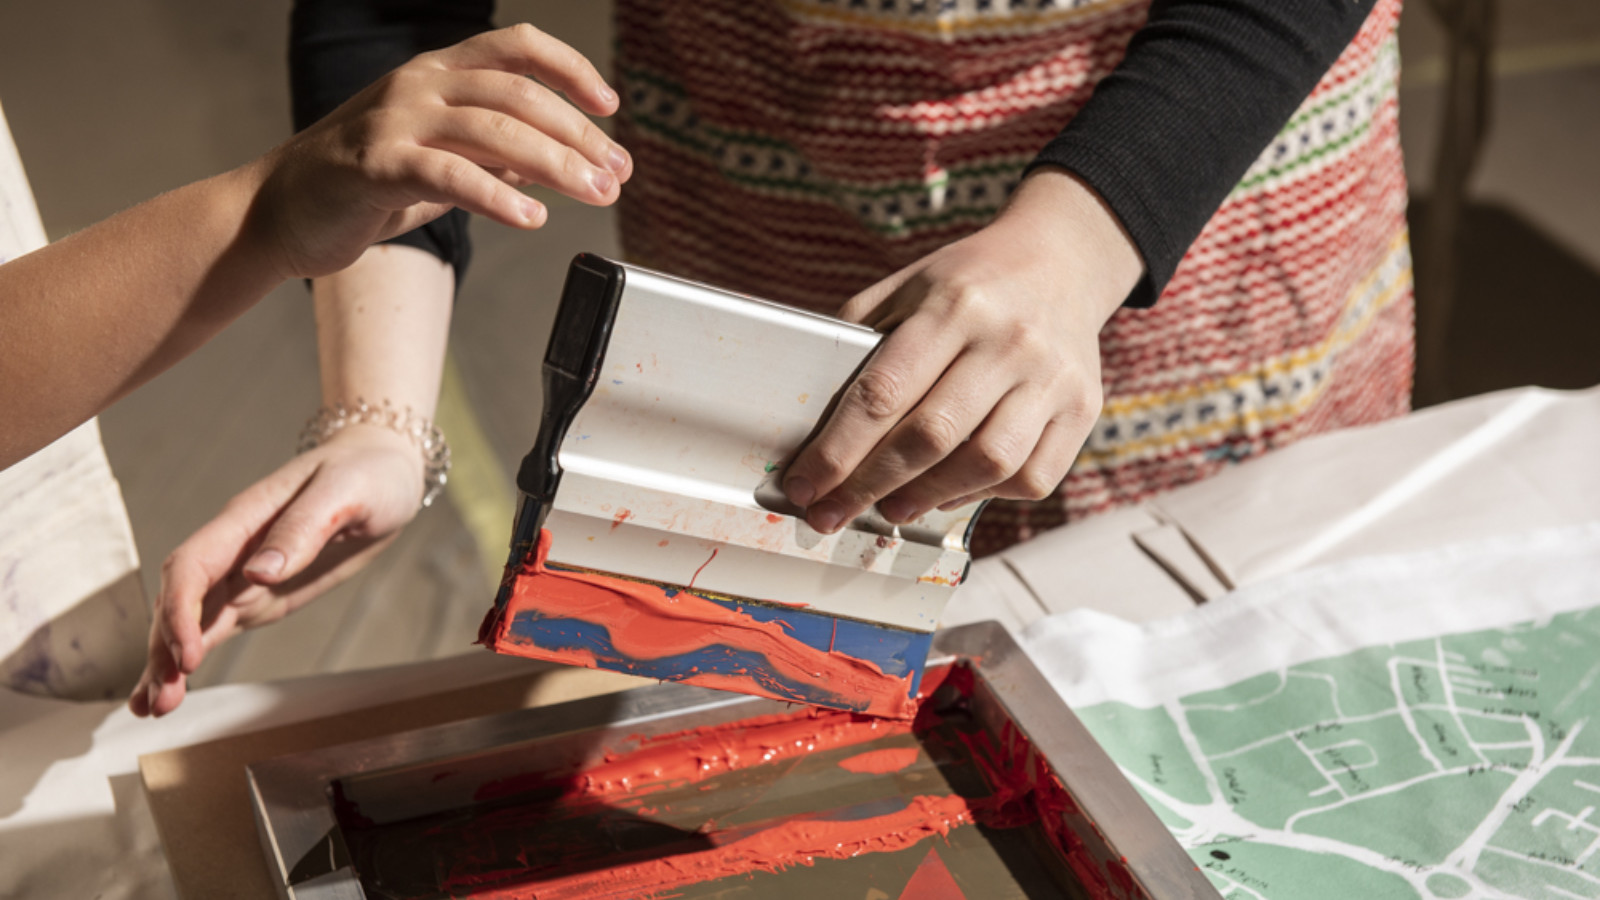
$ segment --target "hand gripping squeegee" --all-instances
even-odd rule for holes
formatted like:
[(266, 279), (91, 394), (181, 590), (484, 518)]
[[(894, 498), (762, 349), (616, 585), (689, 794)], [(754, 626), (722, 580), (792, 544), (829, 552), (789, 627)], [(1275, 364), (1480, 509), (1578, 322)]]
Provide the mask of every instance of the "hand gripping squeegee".
[(969, 567), (967, 541), (979, 504), (931, 514), (898, 529), (872, 511), (830, 536), (812, 530), (779, 488), (783, 468), (877, 345), (881, 336), (870, 329), (584, 254), (570, 267), (543, 367), (544, 405), (539, 433), (517, 476), (520, 498), (507, 573), (480, 639), (495, 651), (880, 715), (908, 715), (941, 612)]

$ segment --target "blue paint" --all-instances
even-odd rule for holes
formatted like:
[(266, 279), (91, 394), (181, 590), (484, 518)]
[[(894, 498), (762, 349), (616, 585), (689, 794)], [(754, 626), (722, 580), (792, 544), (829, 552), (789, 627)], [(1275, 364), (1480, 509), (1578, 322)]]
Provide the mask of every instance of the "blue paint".
[(793, 682), (772, 671), (761, 654), (717, 644), (683, 654), (655, 659), (636, 659), (620, 653), (612, 644), (607, 627), (598, 624), (572, 618), (549, 618), (531, 610), (517, 613), (510, 626), (511, 634), (546, 650), (584, 650), (592, 653), (602, 668), (668, 681), (683, 681), (706, 674), (748, 678), (773, 695), (797, 702), (859, 711), (864, 706), (851, 703), (814, 685)]
[[(534, 609), (517, 612), (509, 626), (510, 635), (547, 650), (584, 650), (593, 654), (603, 667), (667, 681), (679, 681), (701, 674), (750, 677), (771, 693), (801, 702), (841, 708), (853, 708), (814, 685), (789, 682), (773, 671), (761, 654), (716, 643), (685, 654), (655, 659), (634, 659), (617, 651), (605, 626), (571, 618), (546, 617)], [(735, 601), (690, 593), (761, 622), (778, 622), (795, 640), (825, 652), (830, 650), (875, 664), (888, 675), (902, 678), (910, 673), (909, 696), (916, 695), (931, 646), (932, 634), (829, 616), (812, 610)]]

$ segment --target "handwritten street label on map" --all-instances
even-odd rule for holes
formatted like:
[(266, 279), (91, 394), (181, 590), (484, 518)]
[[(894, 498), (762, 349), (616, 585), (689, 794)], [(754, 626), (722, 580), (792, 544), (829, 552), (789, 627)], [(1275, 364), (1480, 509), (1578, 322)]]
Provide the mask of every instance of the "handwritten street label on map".
[[(1600, 529), (1583, 529), (1297, 576), (1242, 593), (1186, 617), (1143, 630), (1090, 617), (1048, 623), (1030, 635), (1030, 649), (1045, 665), (1078, 714), (1222, 893), (1228, 898), (1600, 898), (1600, 607)], [(1145, 656), (1095, 676), (1092, 659), (1062, 666), (1063, 658), (1085, 653)]]

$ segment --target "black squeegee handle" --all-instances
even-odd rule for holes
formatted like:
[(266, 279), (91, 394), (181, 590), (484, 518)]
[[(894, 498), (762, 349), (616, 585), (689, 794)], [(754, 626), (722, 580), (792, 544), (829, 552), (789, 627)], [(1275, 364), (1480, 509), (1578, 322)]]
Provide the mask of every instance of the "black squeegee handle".
[(604, 358), (624, 286), (624, 270), (619, 264), (586, 252), (575, 257), (570, 264), (542, 368), (543, 407), (538, 435), (531, 451), (524, 457), (516, 477), (521, 499), (513, 532), (510, 565), (518, 565), (535, 545), (562, 475), (558, 459), (559, 449), (574, 418), (593, 392)]

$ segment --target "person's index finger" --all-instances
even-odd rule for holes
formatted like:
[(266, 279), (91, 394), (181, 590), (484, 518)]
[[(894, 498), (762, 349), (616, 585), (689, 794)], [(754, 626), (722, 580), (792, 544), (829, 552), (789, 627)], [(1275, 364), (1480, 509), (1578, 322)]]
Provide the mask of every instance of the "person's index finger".
[(592, 115), (607, 116), (616, 111), (618, 97), (590, 61), (571, 46), (528, 23), (520, 23), (474, 37), (440, 52), (439, 59), (454, 69), (495, 69), (531, 76), (565, 95), (577, 106)]
[(205, 597), (216, 585), (223, 582), (251, 549), (255, 540), (273, 520), (281, 504), (300, 489), (301, 479), (295, 471), (287, 477), (270, 477), (246, 489), (227, 503), (220, 513), (187, 538), (163, 563), (161, 585), (161, 618), (156, 625), (164, 630), (166, 641), (178, 644), (181, 667), (184, 672), (193, 672), (203, 657), (203, 630), (200, 623)]
[(783, 488), (791, 501), (803, 507), (837, 489), (895, 425), (912, 409), (938, 380), (956, 354), (947, 333), (910, 321), (886, 337), (855, 379), (843, 390), (838, 402), (819, 431), (797, 455), (784, 474)]
[(205, 596), (217, 580), (212, 577), (202, 551), (188, 542), (167, 559), (162, 569), (160, 611), (154, 626), (162, 632), (162, 640), (170, 650), (175, 670), (180, 673), (195, 671), (203, 657), (201, 615)]

